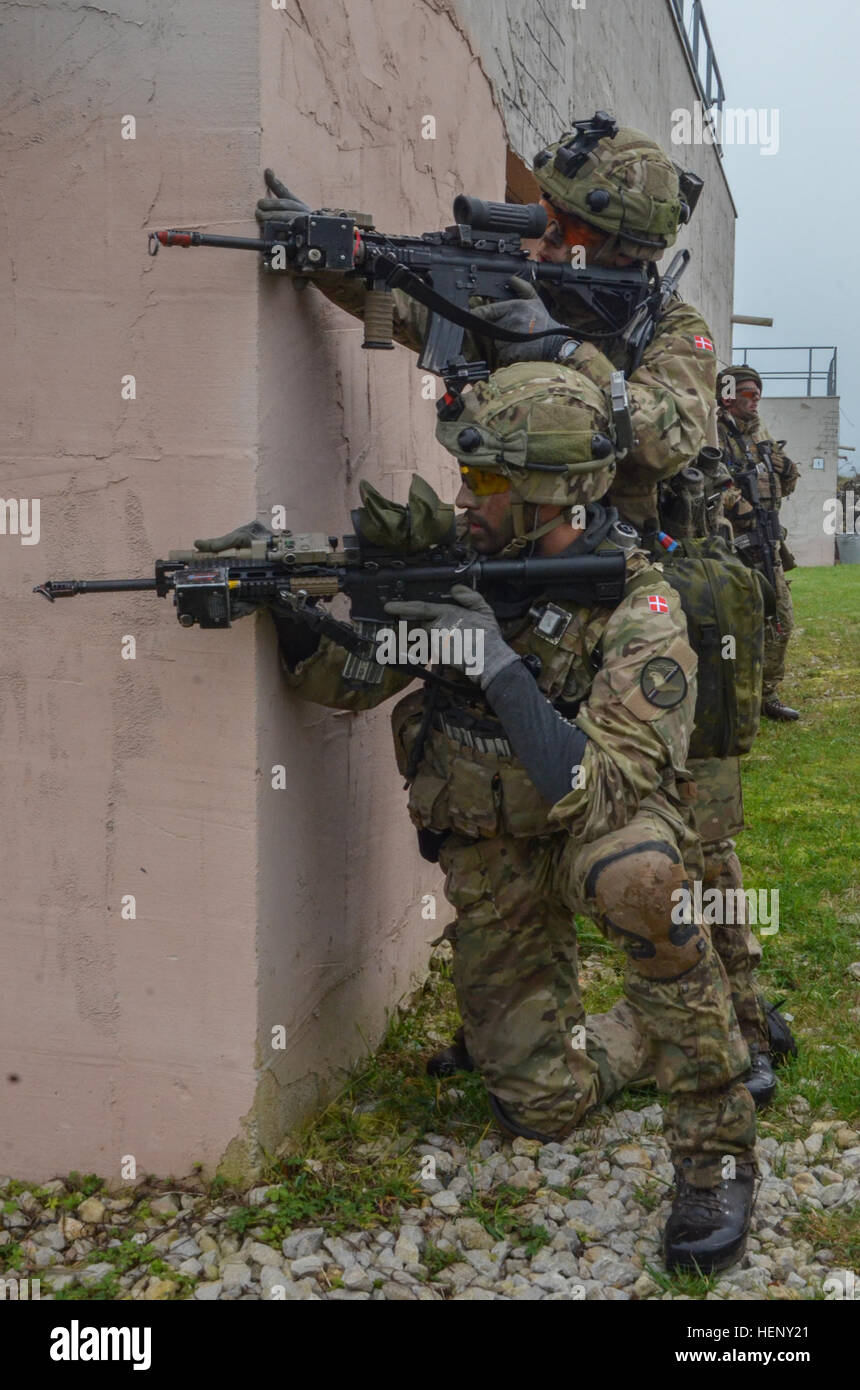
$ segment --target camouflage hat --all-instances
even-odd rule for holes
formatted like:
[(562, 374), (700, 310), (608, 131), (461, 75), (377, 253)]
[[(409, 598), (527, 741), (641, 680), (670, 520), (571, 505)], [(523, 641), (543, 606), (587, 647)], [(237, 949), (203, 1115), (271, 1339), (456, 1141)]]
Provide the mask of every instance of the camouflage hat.
[(729, 380), (733, 380), (736, 385), (739, 381), (751, 380), (757, 384), (761, 392), (762, 388), (762, 380), (758, 372), (750, 366), (741, 364), (722, 369), (717, 378), (717, 399), (721, 401), (725, 399), (723, 393), (725, 383)]
[(436, 436), (461, 465), (498, 473), (509, 480), (514, 501), (564, 507), (598, 500), (608, 491), (615, 474), (615, 449), (610, 433), (608, 401), (603, 391), (575, 369), (554, 363), (520, 362), (496, 371), (486, 382), (479, 382), (463, 396), (464, 408), (458, 420), (438, 421)]
[(534, 174), (548, 201), (586, 222), (616, 236), (620, 253), (655, 262), (675, 242), (679, 225), (689, 212), (683, 205), (677, 168), (656, 142), (642, 132), (621, 126), (614, 137), (607, 135), (597, 141), (571, 175), (561, 171), (569, 135), (539, 152), (534, 160)]

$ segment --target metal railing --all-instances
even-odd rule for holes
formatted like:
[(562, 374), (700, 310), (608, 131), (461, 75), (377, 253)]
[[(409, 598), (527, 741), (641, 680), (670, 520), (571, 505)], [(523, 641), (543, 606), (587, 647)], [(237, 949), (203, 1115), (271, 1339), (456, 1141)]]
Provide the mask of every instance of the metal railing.
[(725, 91), (706, 20), (701, 0), (671, 0), (693, 69), (705, 110), (710, 112), (714, 107), (721, 112), (725, 99)]
[[(763, 381), (798, 381), (806, 384), (806, 396), (820, 395), (837, 396), (837, 346), (810, 346), (788, 347), (759, 346), (755, 347), (734, 347), (733, 352), (733, 365), (753, 365)], [(787, 352), (807, 355), (805, 365), (785, 370), (763, 369), (750, 360), (749, 354), (767, 354), (776, 352)], [(815, 366), (815, 353), (831, 353), (827, 366)], [(825, 382), (825, 391), (813, 392), (813, 383)]]

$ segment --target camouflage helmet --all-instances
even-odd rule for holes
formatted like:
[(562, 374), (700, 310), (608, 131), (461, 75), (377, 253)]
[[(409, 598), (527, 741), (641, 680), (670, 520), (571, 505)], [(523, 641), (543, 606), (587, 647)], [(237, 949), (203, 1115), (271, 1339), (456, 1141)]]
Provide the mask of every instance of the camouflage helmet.
[(616, 471), (616, 450), (610, 431), (609, 403), (603, 391), (575, 369), (556, 363), (520, 362), (498, 370), (486, 382), (478, 382), (463, 397), (463, 409), (458, 419), (438, 421), (436, 437), (462, 466), (498, 473), (510, 482), (516, 536), (534, 539), (537, 534), (526, 531), (521, 504), (551, 505), (562, 509), (599, 500), (609, 489)]
[[(616, 133), (586, 140), (584, 152), (576, 153), (584, 145), (578, 129), (540, 151), (532, 162), (536, 179), (548, 201), (591, 225), (615, 235), (616, 243), (612, 249), (636, 259), (655, 261), (675, 242), (679, 225), (690, 216), (690, 206), (683, 199), (678, 168), (653, 139), (633, 128), (616, 127)], [(590, 122), (580, 122), (579, 127), (594, 125)]]
[(742, 364), (728, 367), (720, 371), (718, 375), (716, 388), (718, 401), (722, 402), (726, 399), (734, 399), (734, 391), (723, 394), (726, 383), (731, 380), (735, 383), (735, 388), (740, 381), (751, 380), (756, 383), (760, 391), (763, 389), (761, 377), (755, 369), (747, 365)]

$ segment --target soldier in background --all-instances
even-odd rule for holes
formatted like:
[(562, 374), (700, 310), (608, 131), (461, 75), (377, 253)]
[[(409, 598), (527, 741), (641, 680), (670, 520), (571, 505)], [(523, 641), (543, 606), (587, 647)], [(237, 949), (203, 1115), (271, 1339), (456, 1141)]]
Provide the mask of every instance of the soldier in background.
[[(722, 370), (717, 383), (719, 437), (724, 459), (734, 475), (755, 470), (760, 501), (765, 510), (778, 516), (781, 500), (793, 492), (800, 474), (797, 465), (783, 452), (784, 441), (774, 441), (758, 414), (762, 385), (760, 375), (747, 365)], [(794, 560), (785, 544), (785, 532), (776, 521), (775, 529), (782, 539), (761, 539), (754, 508), (746, 489), (736, 486), (727, 489), (724, 505), (725, 516), (731, 523), (737, 555), (748, 565), (768, 575), (765, 545), (771, 550), (773, 569), (773, 584), (776, 594), (776, 617), (766, 622), (762, 701), (762, 714), (775, 721), (793, 721), (799, 719), (799, 711), (783, 703), (777, 692), (785, 673), (786, 651), (794, 624), (792, 601), (784, 570), (796, 567)]]

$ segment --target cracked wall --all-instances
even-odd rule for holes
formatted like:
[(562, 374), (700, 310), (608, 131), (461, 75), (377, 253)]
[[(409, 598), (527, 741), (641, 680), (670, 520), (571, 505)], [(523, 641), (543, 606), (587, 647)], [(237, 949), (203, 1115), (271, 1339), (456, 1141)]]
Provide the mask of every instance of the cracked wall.
[[(259, 765), (290, 762), (290, 793), (272, 793), (262, 779), (259, 792), (260, 1054), (264, 1069), (257, 1114), (257, 1140), (269, 1148), (283, 1130), (331, 1094), (334, 1070), (359, 1057), (380, 1035), (386, 1012), (426, 970), (428, 945), (451, 915), (442, 896), (442, 874), (419, 857), (391, 744), (388, 704), (368, 714), (334, 713), (279, 697), (275, 652), (267, 642), (260, 649)], [(489, 81), (444, 8), (414, 0), (331, 0), (322, 6), (288, 0), (285, 13), (263, 14), (261, 48), (263, 138), (261, 160), (314, 206), (348, 206), (372, 212), (378, 227), (418, 233), (447, 223), (454, 194), (467, 187), (503, 195), (505, 141)], [(348, 519), (362, 477), (404, 502), (412, 471), (421, 471), (443, 496), (452, 497), (456, 486), (449, 458), (434, 441), (435, 403), (424, 397), (414, 355), (399, 346), (391, 352), (361, 350), (362, 326), (319, 296), (281, 281), (260, 287), (260, 498), (286, 504), (299, 529), (352, 529)], [(287, 1027), (287, 1049), (272, 1051), (270, 1028), (280, 1022)], [(421, 918), (422, 895), (436, 894), (437, 920)], [(422, 139), (422, 117), (436, 116), (435, 140)]]
[[(24, 3), (4, 7), (0, 64), (4, 369), (0, 376), (0, 495), (41, 499), (41, 540), (31, 547), (0, 534), (0, 572), (5, 620), (0, 670), (0, 743), (4, 767), (2, 937), (4, 987), (0, 1169), (38, 1180), (74, 1168), (118, 1179), (123, 1155), (134, 1155), (140, 1171), (167, 1174), (217, 1160), (254, 1097), (255, 636), (252, 623), (225, 634), (181, 631), (167, 602), (145, 594), (94, 595), (49, 606), (30, 591), (48, 577), (146, 576), (158, 556), (255, 512), (257, 303), (254, 260), (205, 252), (146, 255), (146, 226), (251, 227), (259, 156), (258, 38), (254, 7), (194, 0), (118, 0), (115, 5)], [(135, 140), (120, 138), (126, 115), (136, 117)], [(122, 377), (135, 377), (135, 399), (122, 399)], [(136, 641), (135, 660), (122, 659), (123, 638)], [(135, 919), (121, 916), (127, 895), (135, 897)]]
[[(505, 138), (489, 85), (445, 8), (415, 0), (352, 0), (274, 10), (253, 0), (119, 0), (113, 5), (20, 2), (3, 10), (0, 147), (6, 173), (0, 207), (6, 359), (0, 379), (0, 495), (41, 500), (40, 544), (0, 534), (0, 577), (6, 625), (0, 663), (0, 744), (4, 763), (2, 941), (5, 989), (0, 1170), (39, 1180), (73, 1168), (118, 1179), (122, 1158), (133, 1155), (141, 1172), (181, 1173), (197, 1162), (245, 1173), (336, 1086), (339, 1073), (381, 1037), (387, 1012), (426, 968), (427, 944), (445, 922), (439, 872), (419, 859), (391, 749), (387, 709), (359, 719), (302, 705), (284, 694), (268, 618), (246, 618), (228, 633), (180, 630), (167, 601), (132, 593), (83, 597), (49, 606), (30, 591), (47, 578), (149, 575), (156, 556), (285, 504), (294, 528), (346, 530), (362, 476), (403, 499), (415, 467), (450, 495), (454, 474), (433, 439), (434, 410), (408, 352), (362, 353), (360, 327), (316, 296), (259, 276), (255, 256), (209, 250), (146, 252), (146, 228), (180, 226), (255, 235), (252, 211), (268, 163), (316, 205), (346, 202), (374, 210), (380, 225), (419, 231), (445, 221), (456, 190), (484, 185), (487, 160), (503, 186)], [(421, 919), (421, 894), (437, 892), (442, 922)], [(270, 768), (285, 764), (289, 789), (271, 791)], [(437, 114), (436, 141), (421, 139), (421, 116)], [(271, 1051), (271, 1027), (285, 1025), (287, 1049)], [(135, 375), (136, 399), (122, 399), (122, 377)], [(136, 139), (120, 138), (124, 116), (135, 115)], [(136, 659), (122, 660), (125, 637), (136, 638)], [(135, 919), (122, 918), (124, 896), (135, 896)]]

